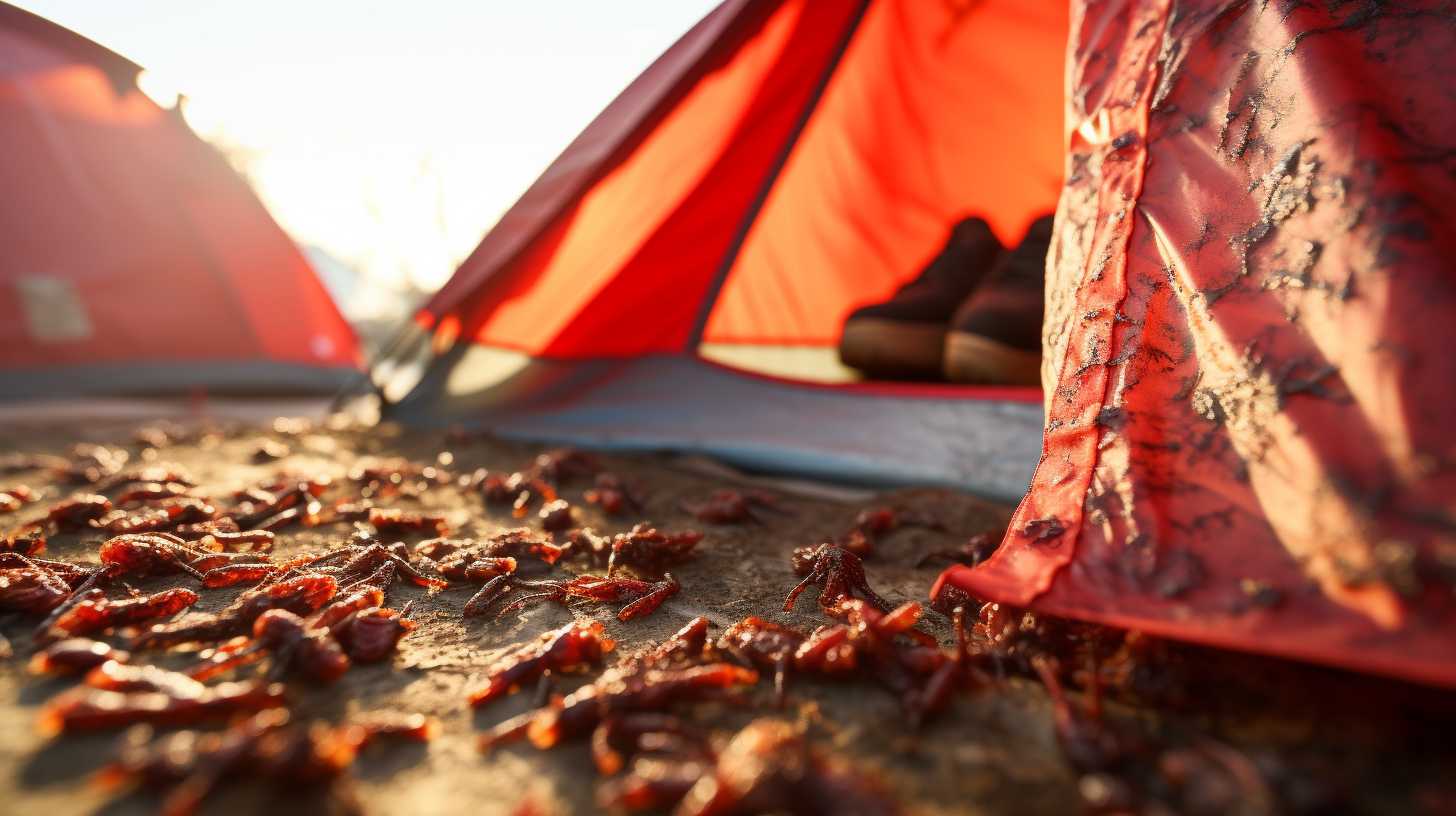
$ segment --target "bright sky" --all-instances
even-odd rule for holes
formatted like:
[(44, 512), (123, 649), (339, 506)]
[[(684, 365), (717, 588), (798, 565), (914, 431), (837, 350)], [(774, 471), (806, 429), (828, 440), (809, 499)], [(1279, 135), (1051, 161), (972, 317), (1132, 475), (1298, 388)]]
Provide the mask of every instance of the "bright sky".
[(492, 224), (570, 140), (635, 76), (714, 6), (717, 0), (413, 0), (407, 3), (364, 0), (8, 0), (99, 42), (146, 67), (142, 88), (169, 101), (177, 90), (187, 95), (186, 117), (198, 133), (246, 158), (248, 174), (275, 217), (301, 242), (320, 246), (383, 282), (408, 277), (427, 289), (440, 285)]

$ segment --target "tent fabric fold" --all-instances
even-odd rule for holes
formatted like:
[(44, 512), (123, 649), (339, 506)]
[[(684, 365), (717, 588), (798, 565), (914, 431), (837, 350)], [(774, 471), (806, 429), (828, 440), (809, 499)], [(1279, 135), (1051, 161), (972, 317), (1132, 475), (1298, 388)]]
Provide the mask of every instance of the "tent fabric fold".
[(1066, 182), (1048, 274), (1045, 449), (1030, 489), (998, 554), (976, 569), (953, 570), (944, 580), (982, 597), (1229, 647), (1270, 652), (1456, 686), (1456, 431), (1448, 419), (1456, 394), (1449, 352), (1456, 340), (1456, 240), (1456, 103), (1444, 79), (1456, 74), (1448, 8), (1420, 2), (1379, 7), (1183, 2), (1115, 2), (1086, 7), (1074, 20)]

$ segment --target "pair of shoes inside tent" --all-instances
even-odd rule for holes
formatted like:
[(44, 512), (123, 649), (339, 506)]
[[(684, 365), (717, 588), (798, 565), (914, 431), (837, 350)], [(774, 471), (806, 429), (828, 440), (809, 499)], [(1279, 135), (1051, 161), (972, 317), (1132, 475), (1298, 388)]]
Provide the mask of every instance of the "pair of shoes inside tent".
[(1050, 240), (1052, 217), (1046, 216), (1034, 222), (1023, 241), (1013, 251), (1004, 249), (984, 219), (971, 217), (956, 224), (945, 247), (917, 277), (902, 287), (887, 301), (856, 309), (845, 322), (839, 346), (840, 361), (874, 379), (945, 380), (963, 383), (1037, 385), (1039, 380), (1044, 264)]
[(1053, 217), (1047, 214), (1033, 222), (1020, 244), (1013, 250), (1003, 253), (983, 281), (959, 307), (952, 317), (946, 334), (943, 361), (945, 379), (956, 383), (1036, 386), (1040, 384), (1041, 342), (1044, 302), (1045, 265), (1052, 235)]
[(934, 380), (942, 377), (947, 329), (958, 305), (968, 297), (992, 268), (1004, 249), (984, 220), (973, 216), (956, 223), (945, 246), (918, 276), (899, 289), (889, 300), (857, 309), (845, 321), (838, 351), (842, 363), (876, 379)]

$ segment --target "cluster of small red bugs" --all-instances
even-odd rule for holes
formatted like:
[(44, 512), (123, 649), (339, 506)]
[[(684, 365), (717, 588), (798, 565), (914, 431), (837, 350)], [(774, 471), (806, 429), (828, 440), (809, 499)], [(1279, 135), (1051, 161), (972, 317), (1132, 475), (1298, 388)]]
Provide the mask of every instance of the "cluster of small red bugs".
[[(610, 471), (596, 456), (572, 449), (547, 450), (519, 471), (451, 473), (447, 456), (427, 466), (400, 459), (362, 459), (341, 478), (278, 473), (230, 494), (206, 495), (183, 469), (159, 464), (133, 466), (123, 449), (83, 445), (66, 457), (0, 456), (0, 474), (42, 471), (73, 491), (53, 499), (45, 513), (0, 537), (0, 611), (35, 617), (31, 671), (78, 680), (42, 706), (41, 728), (58, 734), (134, 727), (104, 779), (160, 789), (167, 812), (188, 813), (225, 781), (334, 784), (365, 745), (381, 739), (429, 740), (439, 725), (419, 715), (369, 719), (339, 726), (297, 720), (289, 711), (291, 686), (335, 683), (356, 665), (390, 660), (401, 640), (421, 625), (409, 604), (394, 610), (387, 597), (404, 583), (434, 594), (467, 588), (464, 617), (511, 615), (543, 601), (584, 608), (610, 603), (620, 625), (651, 614), (683, 590), (670, 570), (698, 555), (706, 539), (696, 530), (660, 530), (645, 520), (613, 535), (581, 526), (591, 507), (603, 517), (642, 516), (656, 503), (630, 479)], [(1100, 776), (1116, 803), (1137, 803), (1137, 792), (1116, 787), (1116, 773), (1137, 751), (1100, 717), (1098, 687), (1137, 657), (1127, 649), (1114, 654), (1087, 632), (947, 591), (934, 606), (952, 620), (954, 643), (944, 647), (918, 628), (926, 611), (917, 602), (893, 603), (873, 590), (863, 565), (883, 539), (906, 526), (946, 532), (932, 515), (875, 506), (860, 513), (846, 531), (793, 551), (790, 562), (802, 581), (787, 589), (783, 612), (811, 587), (828, 622), (811, 630), (752, 614), (721, 628), (700, 616), (657, 645), (625, 655), (602, 622), (580, 617), (508, 652), (487, 667), (465, 702), (483, 710), (519, 690), (536, 694), (538, 707), (495, 725), (480, 737), (482, 751), (523, 740), (542, 750), (584, 739), (602, 776), (601, 807), (723, 814), (744, 809), (831, 811), (852, 800), (862, 813), (899, 813), (881, 785), (814, 746), (805, 731), (768, 716), (726, 735), (691, 720), (692, 704), (712, 700), (753, 705), (755, 688), (766, 686), (768, 706), (780, 709), (804, 682), (859, 680), (880, 685), (898, 701), (912, 729), (950, 707), (956, 695), (993, 684), (1010, 672), (1041, 679), (1052, 696), (1058, 741), (1077, 772)], [(724, 489), (672, 505), (707, 525), (768, 525), (791, 514), (773, 493)], [(420, 500), (444, 486), (478, 497), (485, 512), (508, 514), (512, 528), (481, 537), (452, 533), (452, 518), (383, 503), (396, 499)], [(295, 529), (352, 529), (343, 542), (321, 552), (278, 555), (279, 536)], [(919, 563), (940, 559), (974, 566), (994, 552), (996, 537), (984, 532), (957, 548), (925, 552)], [(44, 558), (50, 540), (75, 535), (99, 537), (94, 565)], [(17, 484), (0, 491), (0, 515), (17, 514), (47, 499), (43, 491)], [(254, 464), (287, 462), (294, 447), (276, 441), (253, 449)], [(1049, 655), (1103, 655), (1103, 663), (1080, 675)], [(235, 587), (232, 601), (209, 613), (187, 612), (209, 593)], [(186, 664), (167, 670), (146, 661), (175, 648), (195, 650)], [(185, 584), (144, 594), (127, 582), (166, 576)], [(1076, 705), (1064, 690), (1069, 679), (1092, 689), (1090, 705)], [(1232, 760), (1178, 756), (1185, 773)], [(564, 696), (551, 690), (570, 674), (590, 677)], [(160, 432), (139, 436), (147, 445), (164, 446), (173, 436)], [(225, 728), (158, 732), (222, 723)], [(565, 497), (577, 487), (585, 509)]]

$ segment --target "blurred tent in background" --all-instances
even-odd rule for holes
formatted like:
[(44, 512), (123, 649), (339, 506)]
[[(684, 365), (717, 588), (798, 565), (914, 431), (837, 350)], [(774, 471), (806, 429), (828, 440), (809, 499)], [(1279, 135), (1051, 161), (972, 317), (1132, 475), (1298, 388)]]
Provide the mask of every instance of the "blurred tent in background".
[(359, 375), (361, 360), (357, 340), (305, 258), (222, 157), (190, 131), (176, 111), (160, 108), (135, 87), (139, 66), (90, 41), (28, 12), (0, 3), (0, 186), (6, 191), (0, 223), (0, 399), (81, 395), (195, 392), (232, 393), (330, 393)]
[(1033, 219), (1054, 209), (1062, 173), (1061, 118), (1067, 4), (728, 0), (683, 37), (600, 114), (500, 221), (420, 314), (418, 343), (428, 358), (417, 386), (406, 341), (376, 371), (397, 417), (417, 422), (479, 424), (506, 435), (629, 449), (669, 448), (707, 453), (747, 467), (867, 483), (951, 484), (1010, 500), (1022, 494), (1037, 457), (1041, 433), (1040, 394), (1034, 389), (854, 382), (835, 360), (834, 348), (846, 313), (895, 291), (940, 248), (951, 225), (965, 215), (983, 215), (1006, 243), (1017, 241)]

